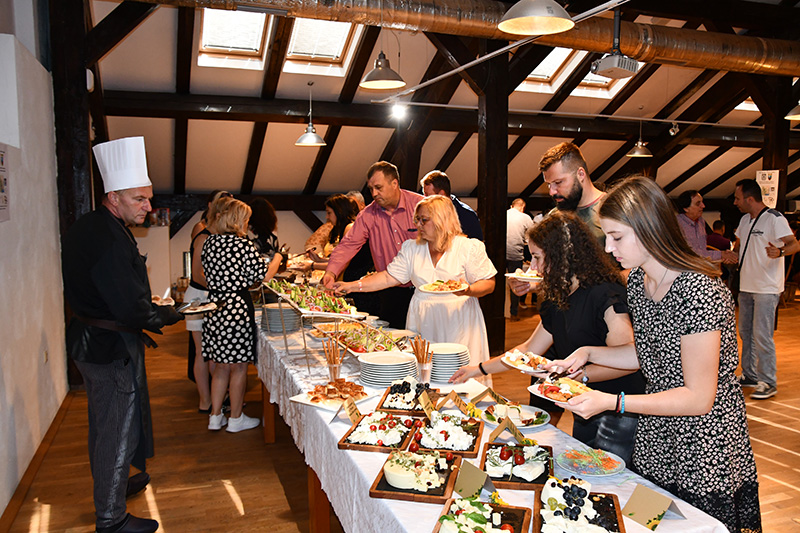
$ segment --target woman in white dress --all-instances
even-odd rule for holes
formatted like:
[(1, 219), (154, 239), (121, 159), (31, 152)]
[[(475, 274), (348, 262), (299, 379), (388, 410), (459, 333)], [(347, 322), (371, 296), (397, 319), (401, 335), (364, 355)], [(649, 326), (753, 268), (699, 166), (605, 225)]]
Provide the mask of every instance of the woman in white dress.
[[(475, 365), (490, 358), (484, 318), (477, 299), (494, 291), (496, 270), (487, 255), (483, 242), (464, 236), (451, 199), (437, 195), (426, 197), (416, 206), (414, 220), (418, 230), (417, 239), (404, 242), (400, 251), (385, 271), (351, 282), (339, 282), (333, 285), (336, 291), (342, 293), (375, 291), (410, 282), (416, 287), (409, 307), (406, 327), (432, 342), (453, 342), (467, 345), (470, 353), (470, 364)], [(468, 286), (456, 293), (430, 293), (422, 291), (420, 287), (439, 280), (444, 281), (455, 280), (465, 282)]]

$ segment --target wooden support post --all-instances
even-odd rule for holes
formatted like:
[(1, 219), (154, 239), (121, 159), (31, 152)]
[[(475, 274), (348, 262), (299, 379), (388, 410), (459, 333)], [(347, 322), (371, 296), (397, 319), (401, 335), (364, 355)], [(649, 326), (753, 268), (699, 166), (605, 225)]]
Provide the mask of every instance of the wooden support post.
[(779, 170), (778, 194), (776, 206), (778, 211), (785, 212), (787, 188), (788, 169), (790, 121), (784, 119), (785, 115), (794, 104), (791, 95), (791, 78), (785, 77), (770, 77), (765, 80), (772, 91), (769, 91), (770, 106), (774, 111), (770, 113), (761, 113), (764, 120), (764, 144), (762, 161), (764, 170)]
[[(496, 278), (497, 287), (501, 289), (505, 281), (504, 273), (506, 262), (505, 251), (508, 178), (507, 173), (508, 141), (508, 54), (503, 54), (485, 63), (488, 67), (488, 79), (479, 97), (478, 128), (479, 138), (478, 161), (478, 216), (484, 223), (487, 254), (498, 271)], [(504, 304), (506, 291), (497, 289), (480, 300), (486, 322), (490, 352), (495, 355), (503, 352), (505, 339)], [(499, 48), (505, 44), (497, 41), (482, 41), (480, 56)]]
[(275, 418), (276, 420), (275, 406), (270, 401), (270, 393), (262, 381), (262, 406), (263, 428), (263, 436), (265, 445), (275, 443), (276, 439), (275, 432)]
[(330, 503), (326, 495), (322, 489), (320, 481), (313, 469), (308, 465), (308, 490), (309, 512), (309, 529), (310, 533), (329, 533), (331, 529), (330, 526)]

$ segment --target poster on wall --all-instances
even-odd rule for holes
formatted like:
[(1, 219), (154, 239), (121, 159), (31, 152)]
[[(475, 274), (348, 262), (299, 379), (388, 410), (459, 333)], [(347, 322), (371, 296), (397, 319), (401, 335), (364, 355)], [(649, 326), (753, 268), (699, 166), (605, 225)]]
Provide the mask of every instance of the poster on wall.
[(7, 162), (8, 164), (7, 156), (8, 152), (5, 144), (0, 143), (0, 222), (8, 221), (10, 217), (9, 206), (9, 180)]
[(761, 186), (762, 192), (762, 197), (764, 204), (770, 208), (775, 209), (777, 202), (779, 174), (779, 170), (764, 170), (760, 171), (756, 171), (756, 181)]

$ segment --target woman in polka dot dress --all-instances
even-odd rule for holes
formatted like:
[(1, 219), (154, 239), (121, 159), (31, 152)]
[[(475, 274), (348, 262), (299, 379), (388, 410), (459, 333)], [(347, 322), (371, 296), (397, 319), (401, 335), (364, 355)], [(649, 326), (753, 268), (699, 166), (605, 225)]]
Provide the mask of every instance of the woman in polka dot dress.
[(670, 199), (651, 178), (635, 177), (624, 181), (610, 191), (599, 208), (600, 224), (606, 236), (606, 247), (625, 268), (631, 268), (628, 284), (628, 302), (633, 322), (634, 344), (617, 347), (582, 347), (565, 360), (551, 364), (574, 369), (580, 368), (586, 361), (621, 368), (641, 368), (646, 380), (646, 394), (614, 395), (593, 390), (570, 400), (565, 406), (584, 418), (603, 411), (633, 412), (641, 414), (633, 452), (633, 466), (641, 475), (724, 523), (731, 533), (753, 533), (762, 532), (756, 467), (750, 442), (743, 394), (734, 372), (738, 364), (733, 298), (719, 278), (719, 268), (694, 252), (689, 246), (678, 225)]
[[(207, 238), (202, 249), (201, 258), (211, 301), (224, 302), (221, 307), (207, 315), (203, 327), (202, 344), (203, 354), (217, 363), (212, 378), (212, 408), (208, 428), (216, 431), (227, 425), (227, 432), (236, 432), (256, 427), (260, 424), (258, 419), (248, 417), (242, 413), (243, 399), (246, 387), (247, 365), (255, 360), (255, 337), (256, 333), (253, 302), (247, 289), (264, 278), (268, 268), (253, 244), (245, 237), (251, 212), (250, 207), (238, 200), (231, 198), (219, 199), (219, 214), (209, 225), (212, 235)], [(225, 394), (229, 389), (231, 408), (229, 421), (222, 412), (222, 405)]]

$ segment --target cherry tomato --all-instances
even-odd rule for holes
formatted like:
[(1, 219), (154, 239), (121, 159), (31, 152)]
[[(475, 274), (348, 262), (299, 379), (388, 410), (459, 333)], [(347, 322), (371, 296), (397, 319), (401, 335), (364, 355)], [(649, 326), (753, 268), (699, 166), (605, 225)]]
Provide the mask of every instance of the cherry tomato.
[(451, 419), (450, 418), (449, 416), (443, 416), (443, 421), (447, 422)]
[(384, 431), (382, 430), (386, 430), (386, 428), (387, 428), (385, 424), (380, 424), (378, 427), (378, 429)]
[(419, 444), (416, 442), (411, 442), (411, 444), (409, 446), (409, 451), (412, 452), (417, 452), (419, 449)]
[(525, 461), (524, 455), (520, 454), (515, 454), (514, 459), (514, 464), (517, 465), (522, 465), (526, 462)]
[(510, 532), (510, 533), (514, 533), (514, 527), (509, 524), (501, 524), (500, 528), (499, 529)]
[(407, 419), (402, 423), (406, 426), (404, 427), (410, 428), (413, 426), (414, 422), (410, 419)]
[(464, 513), (463, 509), (456, 510), (455, 515), (458, 516)]
[(418, 428), (423, 426), (423, 422), (421, 419), (417, 419), (414, 423), (414, 426)]
[(414, 434), (414, 440), (418, 442), (421, 440), (422, 436), (422, 434), (418, 432)]
[(377, 426), (373, 424), (369, 426), (369, 428), (371, 431), (375, 431), (377, 430)]
[(506, 461), (510, 458), (512, 454), (510, 450), (509, 449), (504, 447), (500, 452), (499, 457), (502, 461)]
[(388, 422), (388, 427), (390, 428), (394, 428), (396, 426), (396, 422), (393, 420), (392, 420)]
[(454, 456), (455, 455), (451, 452), (447, 452), (446, 457), (446, 462), (447, 460), (449, 462), (453, 460)]
[(382, 440), (378, 439), (380, 440), (377, 440), (377, 444), (378, 446), (382, 446), (384, 445)]

